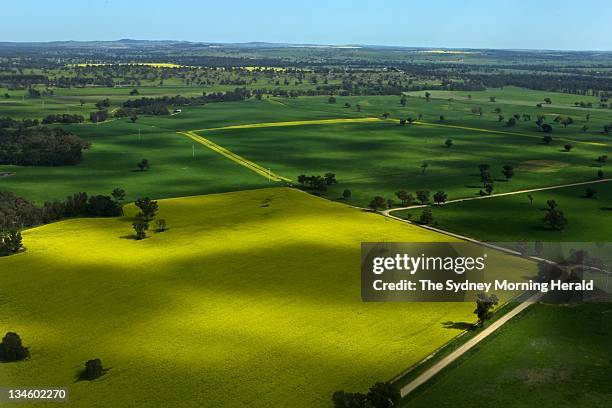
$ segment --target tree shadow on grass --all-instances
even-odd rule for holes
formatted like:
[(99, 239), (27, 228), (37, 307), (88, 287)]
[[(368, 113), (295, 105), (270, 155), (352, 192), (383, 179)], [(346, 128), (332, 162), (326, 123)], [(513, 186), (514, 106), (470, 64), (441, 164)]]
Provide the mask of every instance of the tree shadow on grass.
[(475, 324), (466, 322), (459, 322), (447, 321), (442, 323), (443, 327), (447, 329), (448, 329), (469, 330), (473, 328)]

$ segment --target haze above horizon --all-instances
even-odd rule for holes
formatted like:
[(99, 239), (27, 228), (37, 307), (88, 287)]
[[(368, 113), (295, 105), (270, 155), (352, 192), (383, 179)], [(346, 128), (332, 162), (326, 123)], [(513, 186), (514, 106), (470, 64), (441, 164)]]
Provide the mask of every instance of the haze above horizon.
[(125, 38), (224, 43), (258, 42), (296, 44), (344, 45), (350, 44), (411, 47), (564, 50), (612, 50), (612, 26), (608, 23), (612, 15), (612, 3), (604, 0), (558, 0), (554, 4), (536, 3), (526, 0), (467, 0), (461, 1), (439, 0), (428, 3), (392, 0), (377, 4), (369, 2), (340, 0), (333, 2), (314, 0), (304, 4), (269, 1), (255, 3), (242, 0), (235, 0), (230, 8), (226, 4), (191, 1), (163, 2), (158, 0), (122, 2), (117, 0), (91, 1), (57, 0), (52, 8), (41, 8), (40, 2), (24, 0), (6, 7), (8, 16), (27, 16), (28, 23), (24, 25), (23, 18), (7, 18), (0, 28), (0, 38), (6, 42), (87, 41), (110, 41)]

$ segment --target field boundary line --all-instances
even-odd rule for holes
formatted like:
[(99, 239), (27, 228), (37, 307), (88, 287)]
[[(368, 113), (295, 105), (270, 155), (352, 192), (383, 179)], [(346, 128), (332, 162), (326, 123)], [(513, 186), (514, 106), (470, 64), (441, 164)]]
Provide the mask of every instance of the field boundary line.
[(305, 120), (295, 121), (273, 122), (267, 122), (238, 125), (233, 125), (221, 127), (198, 129), (190, 131), (193, 132), (200, 132), (224, 130), (241, 129), (263, 128), (274, 127), (285, 127), (292, 126), (313, 125), (335, 124), (344, 123), (353, 123), (368, 122), (383, 121), (385, 120), (378, 117), (364, 117), (360, 118), (346, 118), (324, 119)]
[[(426, 126), (465, 130), (481, 132), (514, 136), (520, 136), (533, 138), (541, 140), (541, 136), (516, 132), (511, 132), (500, 130), (495, 130), (456, 125), (453, 125), (434, 123), (418, 121), (414, 121), (413, 124)], [(563, 137), (560, 137), (555, 140), (565, 141), (582, 144), (586, 144), (595, 146), (606, 147), (610, 146), (606, 143), (602, 142), (586, 141), (571, 139)]]
[(198, 143), (223, 156), (248, 169), (272, 181), (279, 182), (291, 182), (291, 179), (281, 176), (249, 160), (242, 157), (215, 143), (210, 140), (196, 134), (192, 131), (185, 132), (177, 132), (177, 133), (188, 137)]

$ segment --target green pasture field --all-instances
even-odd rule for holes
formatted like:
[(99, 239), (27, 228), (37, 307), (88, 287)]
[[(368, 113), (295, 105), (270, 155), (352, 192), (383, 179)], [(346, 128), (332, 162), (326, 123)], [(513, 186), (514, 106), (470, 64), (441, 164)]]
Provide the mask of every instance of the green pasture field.
[[(578, 242), (610, 242), (612, 227), (612, 181), (588, 186), (573, 187), (529, 193), (533, 198), (533, 204), (531, 204), (527, 193), (481, 200), (468, 201), (432, 207), (434, 219), (441, 228), (490, 242), (517, 241), (535, 241), (550, 242), (555, 241)], [(556, 200), (559, 209), (563, 211), (568, 221), (566, 229), (562, 231), (551, 230), (543, 220), (546, 213), (547, 200)], [(421, 213), (419, 209), (396, 212), (395, 215), (405, 217), (411, 213), (413, 218)], [(596, 191), (594, 198), (585, 198), (585, 191), (589, 187)]]
[(409, 407), (477, 407), (536, 406), (545, 408), (552, 407), (600, 407), (612, 405), (612, 394), (610, 390), (610, 376), (612, 347), (609, 340), (612, 333), (611, 307), (608, 303), (564, 306), (538, 304), (534, 305), (505, 325), (488, 338), (407, 398), (402, 406)]
[[(345, 187), (352, 190), (354, 203), (365, 206), (375, 194), (391, 199), (396, 190), (444, 189), (452, 199), (478, 193), (477, 165), (483, 163), (490, 163), (497, 178), (503, 164), (515, 165), (516, 177), (509, 182), (496, 182), (496, 192), (509, 191), (529, 186), (543, 186), (593, 178), (598, 170), (592, 167), (597, 156), (609, 153), (609, 137), (598, 131), (581, 132), (578, 128), (586, 119), (579, 119), (567, 129), (556, 125), (551, 146), (541, 145), (542, 132), (536, 132), (534, 122), (521, 122), (513, 129), (498, 124), (494, 114), (488, 111), (480, 119), (471, 113), (472, 102), (450, 102), (446, 100), (410, 97), (406, 107), (400, 106), (398, 97), (383, 97), (338, 97), (337, 103), (329, 104), (326, 97), (272, 98), (184, 107), (180, 114), (169, 116), (141, 116), (134, 125), (126, 119), (112, 119), (107, 123), (64, 126), (93, 144), (82, 163), (74, 167), (45, 168), (0, 166), (0, 172), (16, 173), (0, 180), (0, 187), (15, 191), (37, 201), (63, 197), (77, 190), (101, 193), (118, 186), (127, 189), (130, 199), (144, 193), (157, 197), (199, 194), (249, 188), (267, 183), (223, 158), (215, 156), (203, 147), (196, 145), (196, 158), (192, 159), (193, 142), (174, 132), (254, 123), (341, 118), (377, 117), (387, 111), (393, 120), (370, 123), (227, 130), (201, 133), (221, 145), (284, 176), (294, 179), (301, 173), (335, 172), (341, 183), (330, 190), (329, 198), (337, 198)], [(128, 93), (124, 88), (58, 89), (54, 96), (45, 100), (45, 111), (39, 99), (9, 99), (0, 101), (0, 116), (43, 117), (47, 110), (57, 113), (86, 113), (94, 109), (87, 105), (82, 108), (72, 98), (89, 93), (92, 103), (104, 97), (115, 98), (113, 104), (128, 99), (125, 95), (117, 96), (117, 92)], [(396, 118), (416, 117), (420, 112), (423, 116), (422, 120), (435, 126), (415, 125), (400, 127)], [(153, 168), (146, 174), (133, 174), (136, 164), (142, 157), (150, 160)], [(595, 108), (589, 123), (594, 128), (605, 123), (605, 114)], [(570, 153), (561, 152), (564, 143), (571, 143), (575, 146)], [(43, 190), (39, 188), (39, 180), (45, 180), (52, 188)], [(454, 146), (446, 149), (443, 144), (448, 137), (454, 140)], [(420, 167), (425, 161), (429, 166), (424, 176)], [(516, 107), (519, 112), (538, 108)], [(151, 89), (166, 93), (165, 86)], [(439, 112), (445, 113), (444, 122), (439, 120)], [(142, 137), (137, 138), (139, 127)], [(498, 131), (512, 134), (490, 133)]]
[[(17, 331), (30, 348), (31, 358), (22, 362), (1, 365), (0, 383), (8, 387), (68, 386), (73, 407), (144, 406), (255, 406), (328, 407), (334, 390), (364, 391), (374, 382), (393, 378), (460, 333), (447, 322), (474, 322), (473, 303), (363, 303), (360, 296), (360, 242), (365, 241), (450, 241), (449, 237), (283, 187), (159, 201), (159, 217), (167, 220), (168, 231), (150, 234), (143, 242), (132, 239), (131, 217), (135, 208), (127, 208), (128, 217), (113, 219), (72, 219), (24, 231), (25, 252), (0, 259), (2, 274), (0, 332)], [(535, 274), (534, 264), (520, 258), (491, 254), (503, 258), (494, 263), (503, 276), (518, 279)], [(76, 381), (85, 360), (98, 357), (110, 371), (94, 382)]]
[[(478, 165), (482, 163), (490, 164), (495, 178), (495, 192), (502, 192), (595, 179), (599, 168), (594, 167), (596, 157), (607, 152), (604, 147), (578, 143), (570, 153), (565, 152), (559, 142), (544, 146), (538, 136), (500, 134), (453, 128), (419, 125), (401, 126), (395, 121), (382, 121), (376, 122), (294, 126), (203, 131), (201, 135), (228, 149), (281, 175), (294, 180), (301, 174), (323, 174), (330, 171), (336, 174), (339, 183), (330, 189), (327, 196), (334, 199), (341, 197), (342, 191), (348, 188), (352, 193), (351, 202), (364, 206), (376, 195), (397, 201), (394, 193), (402, 189), (412, 192), (422, 189), (446, 191), (449, 199), (476, 196), (483, 187), (479, 175)], [(515, 177), (506, 182), (500, 170), (505, 164), (515, 166)], [(450, 137), (454, 143), (450, 149), (443, 144)], [(424, 162), (428, 165), (424, 175), (421, 166)]]

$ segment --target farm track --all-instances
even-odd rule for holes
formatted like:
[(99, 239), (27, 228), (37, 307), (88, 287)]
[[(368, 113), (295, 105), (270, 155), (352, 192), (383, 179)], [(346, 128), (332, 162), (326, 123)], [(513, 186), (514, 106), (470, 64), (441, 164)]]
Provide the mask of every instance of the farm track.
[[(508, 192), (489, 195), (469, 197), (449, 200), (439, 205), (443, 205), (477, 200), (490, 199), (506, 196), (535, 192), (557, 189), (571, 187), (601, 183), (610, 182), (612, 178), (605, 178), (603, 179), (557, 185), (528, 189), (519, 190)], [(423, 204), (419, 205), (415, 205), (393, 208), (381, 212), (388, 217), (393, 212), (412, 209), (428, 207), (432, 204)]]
[(291, 182), (291, 180), (285, 177), (278, 175), (263, 167), (238, 155), (223, 147), (203, 137), (198, 135), (192, 131), (186, 132), (176, 132), (186, 136), (198, 143), (250, 170), (262, 176), (267, 178), (271, 181), (280, 182)]

